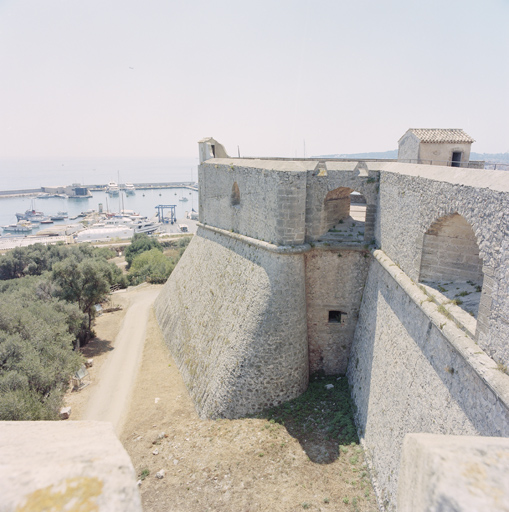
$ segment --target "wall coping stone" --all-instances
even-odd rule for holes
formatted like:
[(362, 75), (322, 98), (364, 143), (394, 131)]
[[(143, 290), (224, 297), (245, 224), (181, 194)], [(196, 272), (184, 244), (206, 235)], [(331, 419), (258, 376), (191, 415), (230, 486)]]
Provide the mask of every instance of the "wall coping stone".
[(364, 244), (345, 242), (315, 242), (296, 245), (277, 245), (223, 229), (197, 222), (198, 227), (226, 236), (252, 246), (271, 252), (281, 254), (300, 254), (308, 252), (314, 249), (323, 250), (347, 250), (368, 251)]
[(413, 281), (381, 250), (377, 249), (372, 251), (373, 256), (430, 320), (440, 330), (447, 341), (488, 387), (493, 391), (504, 408), (509, 411), (509, 376), (502, 371), (494, 360), (489, 357), (475, 341), (456, 325), (453, 320), (438, 312), (438, 305), (430, 301), (428, 295), (422, 291), (418, 284)]
[(294, 172), (303, 172), (316, 170), (319, 164), (326, 166), (327, 170), (340, 170), (345, 171), (354, 170), (359, 161), (365, 163), (367, 171), (382, 171), (425, 179), (483, 189), (489, 189), (502, 192), (509, 192), (509, 173), (501, 171), (420, 164), (415, 164), (390, 161), (367, 161), (363, 159), (344, 161), (336, 161), (325, 158), (317, 158), (306, 160), (290, 160), (251, 158), (235, 158), (215, 158), (202, 162), (211, 165), (232, 165), (263, 170)]

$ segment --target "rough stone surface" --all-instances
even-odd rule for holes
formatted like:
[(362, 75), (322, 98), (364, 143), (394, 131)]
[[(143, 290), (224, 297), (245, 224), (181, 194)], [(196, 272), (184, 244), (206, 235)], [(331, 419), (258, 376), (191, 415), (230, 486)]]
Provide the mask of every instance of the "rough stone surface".
[(0, 512), (52, 510), (78, 510), (141, 512), (142, 508), (133, 467), (128, 455), (117, 438), (110, 423), (88, 421), (78, 422), (14, 422), (0, 422)]
[(377, 165), (380, 172), (380, 190), (375, 232), (378, 246), (415, 281), (420, 280), (421, 261), (425, 234), (433, 224), (443, 218), (457, 213), (467, 221), (475, 235), (483, 270), (483, 286), (476, 333), (477, 342), (490, 356), (503, 365), (509, 365), (509, 289), (509, 215), (509, 174), (499, 171), (481, 171), (433, 166), (392, 163)]
[(496, 365), (473, 341), (437, 311), (435, 305), (426, 301), (426, 295), (390, 260), (377, 250), (377, 258), (371, 264), (349, 361), (348, 376), (357, 410), (356, 422), (378, 481), (379, 497), (390, 511), (395, 507), (400, 456), (404, 435), (409, 432), (424, 432), (440, 434), (502, 436), (509, 436), (509, 377), (497, 369)]
[(168, 345), (180, 369), (187, 387), (202, 417), (237, 417), (257, 411), (297, 396), (306, 389), (308, 378), (308, 360), (304, 273), (304, 258), (302, 254), (277, 254), (258, 249), (229, 236), (200, 228), (155, 303), (156, 314)]
[[(223, 157), (206, 160), (200, 166), (200, 228), (156, 303), (157, 316), (169, 346), (202, 417), (239, 417), (298, 395), (307, 386), (308, 370), (343, 371), (348, 360), (348, 376), (357, 408), (356, 421), (378, 484), (380, 502), (389, 509), (395, 508), (400, 455), (405, 434), (415, 432), (462, 435), (509, 436), (509, 377), (502, 370), (509, 365), (509, 173), (395, 162), (357, 161), (236, 159)], [(446, 279), (481, 288), (477, 315), (465, 320), (450, 307), (442, 307), (417, 283)], [(329, 229), (350, 214), (350, 192), (357, 191), (365, 198), (366, 212), (363, 238), (349, 244), (332, 237)], [(374, 247), (373, 256), (364, 257)]]
[(462, 436), (445, 436), (425, 434), (407, 434), (403, 443), (397, 509), (401, 511), (423, 512), (432, 510), (465, 512), (478, 511), (509, 511), (509, 439)]
[[(334, 250), (327, 248), (329, 250), (315, 249), (305, 254), (305, 260), (308, 337), (310, 372), (322, 370), (327, 374), (345, 373), (355, 330), (370, 258), (365, 251), (353, 250)], [(329, 318), (329, 311), (340, 311), (342, 321), (336, 321)]]

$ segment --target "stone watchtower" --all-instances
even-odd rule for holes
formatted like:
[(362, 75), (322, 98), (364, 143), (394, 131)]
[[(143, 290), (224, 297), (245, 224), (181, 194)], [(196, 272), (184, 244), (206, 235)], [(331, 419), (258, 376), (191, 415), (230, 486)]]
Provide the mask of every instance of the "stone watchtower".
[(476, 141), (461, 129), (410, 129), (398, 140), (398, 161), (403, 162), (458, 167), (469, 167), (469, 163), (471, 144)]

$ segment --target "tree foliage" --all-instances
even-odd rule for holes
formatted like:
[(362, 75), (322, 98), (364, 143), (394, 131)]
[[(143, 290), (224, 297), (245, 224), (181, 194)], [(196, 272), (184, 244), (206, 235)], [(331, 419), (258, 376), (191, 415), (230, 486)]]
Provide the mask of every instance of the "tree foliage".
[(138, 233), (133, 236), (131, 243), (127, 248), (125, 252), (125, 259), (127, 263), (127, 269), (130, 269), (134, 259), (143, 252), (147, 252), (153, 249), (156, 249), (162, 253), (163, 249), (161, 245), (157, 239), (151, 237), (144, 233)]
[(52, 270), (54, 264), (72, 256), (79, 261), (92, 258), (94, 259), (105, 260), (112, 258), (116, 254), (113, 250), (106, 248), (94, 248), (91, 244), (68, 245), (59, 244), (53, 245), (36, 244), (26, 247), (15, 248), (0, 258), (0, 280), (5, 280), (14, 279), (31, 275), (40, 275), (46, 271)]
[[(168, 278), (180, 259), (192, 237), (185, 237), (174, 240), (166, 241), (163, 246), (156, 239), (153, 247), (146, 241), (151, 239), (144, 235), (136, 240), (136, 245), (134, 250), (130, 252), (131, 263), (129, 269), (128, 278), (131, 285), (137, 285), (143, 282), (156, 283), (164, 283)], [(163, 253), (163, 248), (169, 249)], [(170, 255), (165, 255), (167, 251)]]
[(78, 369), (82, 362), (79, 352), (73, 349), (90, 336), (92, 320), (95, 312), (94, 305), (106, 296), (112, 284), (127, 285), (127, 280), (118, 267), (107, 260), (116, 254), (108, 249), (97, 249), (89, 245), (72, 246), (49, 246), (37, 245), (15, 249), (0, 258), (0, 420), (44, 420), (57, 418), (63, 395), (69, 383), (70, 376)]
[(113, 275), (112, 268), (108, 263), (103, 260), (95, 259), (87, 259), (80, 262), (73, 256), (53, 265), (52, 278), (57, 287), (55, 294), (59, 297), (68, 302), (76, 303), (82, 312), (87, 314), (89, 320), (88, 325), (90, 330), (94, 314), (94, 305), (105, 299), (113, 282)]
[(58, 414), (62, 396), (68, 384), (70, 375), (78, 369), (81, 364), (81, 356), (71, 349), (84, 318), (76, 305), (65, 304), (55, 298), (48, 300), (38, 298), (34, 293), (34, 287), (15, 287), (3, 292), (0, 304), (0, 420), (32, 420), (55, 419)]
[(128, 277), (131, 284), (136, 285), (146, 281), (152, 283), (165, 283), (174, 268), (175, 264), (159, 250), (155, 248), (136, 256), (132, 262), (131, 268), (129, 270)]

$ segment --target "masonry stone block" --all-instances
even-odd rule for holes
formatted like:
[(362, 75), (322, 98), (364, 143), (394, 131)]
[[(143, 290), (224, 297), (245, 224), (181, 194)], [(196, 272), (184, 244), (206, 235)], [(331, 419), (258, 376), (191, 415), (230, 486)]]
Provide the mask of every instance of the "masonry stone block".
[(0, 512), (27, 511), (72, 510), (106, 512), (118, 511), (129, 512), (142, 512), (141, 502), (136, 483), (136, 475), (128, 455), (115, 435), (111, 423), (90, 421), (70, 421), (66, 422), (50, 421), (9, 421), (0, 423)]

